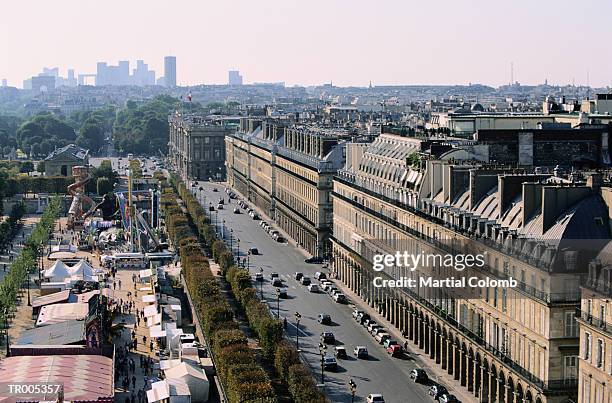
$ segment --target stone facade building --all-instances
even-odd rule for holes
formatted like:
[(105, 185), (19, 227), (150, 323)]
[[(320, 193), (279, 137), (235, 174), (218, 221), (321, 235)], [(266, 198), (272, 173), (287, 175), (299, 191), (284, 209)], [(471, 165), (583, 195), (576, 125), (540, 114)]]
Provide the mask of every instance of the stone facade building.
[(75, 166), (87, 166), (89, 163), (89, 151), (74, 144), (70, 144), (55, 150), (46, 157), (44, 161), (46, 176), (72, 176), (72, 168)]
[(174, 114), (169, 117), (169, 153), (170, 159), (176, 170), (184, 180), (221, 180), (225, 178), (225, 136), (230, 134), (233, 130), (230, 126), (195, 115), (188, 115)]
[(331, 193), (333, 176), (344, 163), (344, 148), (337, 136), (312, 128), (299, 127), (270, 119), (243, 118), (238, 131), (226, 137), (226, 146), (228, 181), (233, 188), (261, 209), (298, 243), (302, 245), (311, 255), (322, 256), (329, 253), (329, 236), (331, 232), (332, 214)]
[[(596, 174), (585, 177), (536, 173), (534, 168), (506, 168), (477, 161), (485, 159), (480, 150), (472, 154), (469, 146), (447, 149), (432, 146), (427, 141), (383, 133), (370, 146), (347, 144), (347, 164), (333, 180), (333, 272), (355, 293), (405, 334), (407, 338), (451, 375), (480, 401), (512, 403), (564, 403), (577, 398), (579, 337), (574, 311), (580, 304), (580, 283), (585, 278), (588, 265), (610, 239), (608, 198), (604, 197), (601, 176)], [(414, 271), (397, 265), (378, 271), (373, 270), (374, 256), (405, 251), (412, 255), (455, 256), (459, 254), (481, 256), (485, 263), (480, 267), (470, 267), (461, 272), (436, 262), (421, 265)], [(517, 281), (515, 288), (485, 286), (465, 289), (426, 287), (377, 287), (374, 280), (418, 279), (430, 276), (437, 279), (455, 277)], [(564, 161), (549, 161), (556, 165)]]
[(588, 278), (582, 289), (582, 304), (581, 309), (577, 311), (580, 333), (579, 382), (578, 403), (600, 402), (607, 403), (612, 401), (612, 268), (611, 263), (612, 244), (610, 243), (590, 265)]

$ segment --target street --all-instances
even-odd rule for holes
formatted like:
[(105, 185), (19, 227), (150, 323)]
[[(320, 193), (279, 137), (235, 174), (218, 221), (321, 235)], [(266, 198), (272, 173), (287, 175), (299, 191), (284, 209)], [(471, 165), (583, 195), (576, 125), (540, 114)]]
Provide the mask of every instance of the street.
[[(301, 272), (310, 277), (315, 285), (319, 283), (313, 278), (316, 271), (324, 271), (321, 264), (304, 264), (305, 255), (293, 245), (278, 243), (270, 237), (260, 225), (260, 220), (254, 220), (241, 208), (241, 214), (233, 214), (234, 207), (238, 207), (236, 198), (227, 206), (228, 195), (224, 191), (223, 184), (200, 182), (195, 189), (204, 188), (202, 192), (196, 191), (201, 203), (208, 206), (211, 201), (216, 211), (212, 213), (212, 220), (224, 234), (228, 244), (231, 233), (233, 250), (237, 251), (238, 243), (241, 258), (247, 257), (246, 252), (251, 247), (258, 248), (259, 254), (248, 257), (249, 268), (253, 276), (263, 268), (264, 283), (253, 282), (258, 291), (262, 288), (264, 297), (275, 315), (277, 311), (276, 287), (271, 286), (270, 273), (277, 272), (287, 290), (288, 298), (279, 300), (280, 318), (288, 318), (287, 334), (295, 344), (296, 338), (295, 312), (301, 315), (299, 326), (299, 347), (315, 375), (317, 382), (321, 383), (321, 371), (319, 347), (321, 331), (331, 331), (336, 337), (336, 346), (344, 345), (347, 351), (348, 359), (338, 360), (338, 369), (334, 372), (325, 371), (325, 392), (333, 402), (351, 402), (351, 395), (348, 383), (351, 378), (357, 385), (355, 401), (364, 401), (369, 393), (383, 393), (386, 402), (431, 402), (426, 386), (413, 383), (408, 374), (416, 365), (410, 357), (396, 358), (390, 357), (382, 346), (378, 344), (368, 332), (352, 318), (353, 305), (337, 304), (326, 292), (310, 293), (307, 288), (294, 280), (294, 272)], [(365, 346), (369, 353), (369, 359), (357, 359), (353, 357), (353, 349), (356, 345)], [(331, 314), (332, 324), (325, 326), (316, 322), (319, 313)], [(226, 203), (223, 210), (216, 210), (218, 198), (224, 198)], [(327, 355), (334, 355), (334, 346), (329, 345)], [(212, 187), (217, 187), (218, 192), (213, 192)]]

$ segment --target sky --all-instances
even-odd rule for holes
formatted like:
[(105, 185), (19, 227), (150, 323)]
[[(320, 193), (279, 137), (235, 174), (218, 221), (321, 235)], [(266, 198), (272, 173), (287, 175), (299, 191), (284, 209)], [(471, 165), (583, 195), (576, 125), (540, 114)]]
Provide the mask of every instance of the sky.
[(524, 84), (538, 84), (547, 79), (550, 84), (587, 84), (598, 86), (612, 85), (612, 54), (608, 49), (612, 33), (612, 0), (421, 0), (173, 0), (107, 0), (103, 1), (63, 0), (10, 0), (0, 4), (0, 79), (6, 78), (10, 84), (21, 88), (22, 80), (38, 73), (45, 67), (59, 67), (62, 77), (70, 67), (78, 73), (95, 73), (96, 61), (106, 61), (114, 65), (120, 60), (129, 60), (133, 69), (137, 59), (143, 59), (159, 76), (163, 75), (163, 56), (171, 54), (177, 56), (177, 80), (179, 85), (226, 84), (229, 69), (239, 69), (246, 83), (283, 81), (288, 85), (314, 85), (331, 82), (341, 86), (408, 84), (459, 84), (478, 83), (497, 86), (510, 82), (510, 64), (514, 65), (514, 79)]

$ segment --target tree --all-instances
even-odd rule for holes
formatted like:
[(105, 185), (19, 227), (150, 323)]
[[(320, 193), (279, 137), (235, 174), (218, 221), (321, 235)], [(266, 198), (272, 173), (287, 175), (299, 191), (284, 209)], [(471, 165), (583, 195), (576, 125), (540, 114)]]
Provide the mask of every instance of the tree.
[(97, 192), (99, 196), (102, 196), (113, 191), (113, 186), (109, 179), (105, 177), (101, 177), (97, 179)]
[(39, 161), (36, 167), (36, 170), (41, 173), (44, 173), (45, 171), (45, 164), (44, 159), (43, 161)]
[(82, 147), (87, 148), (93, 151), (98, 151), (104, 143), (104, 134), (99, 122), (95, 120), (89, 119), (85, 123), (81, 128), (80, 133), (76, 140), (77, 144)]
[(21, 172), (19, 173), (28, 173), (34, 171), (34, 166), (32, 162), (31, 161), (27, 161), (22, 163), (19, 171)]

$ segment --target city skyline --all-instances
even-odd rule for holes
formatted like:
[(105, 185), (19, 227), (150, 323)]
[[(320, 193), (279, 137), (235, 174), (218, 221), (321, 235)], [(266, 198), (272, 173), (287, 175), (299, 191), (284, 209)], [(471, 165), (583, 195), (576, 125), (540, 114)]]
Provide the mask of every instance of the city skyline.
[[(521, 1), (508, 5), (492, 5), (477, 1), (437, 4), (406, 4), (390, 1), (387, 7), (372, 10), (361, 0), (349, 8), (341, 1), (329, 3), (314, 2), (299, 10), (300, 18), (295, 18), (295, 5), (274, 1), (256, 5), (240, 1), (235, 4), (203, 4), (187, 1), (179, 4), (176, 11), (190, 9), (190, 15), (202, 15), (207, 22), (203, 24), (182, 17), (168, 20), (168, 15), (157, 8), (144, 8), (143, 2), (121, 3), (110, 2), (106, 8), (83, 5), (71, 0), (37, 5), (33, 13), (26, 2), (5, 6), (6, 15), (12, 16), (0, 28), (0, 34), (8, 38), (24, 28), (17, 17), (27, 12), (31, 21), (28, 25), (39, 32), (4, 45), (4, 56), (11, 61), (0, 69), (0, 78), (7, 78), (8, 85), (20, 87), (23, 80), (36, 74), (44, 66), (58, 66), (62, 72), (71, 67), (78, 73), (94, 73), (97, 61), (146, 60), (152, 70), (163, 72), (163, 57), (171, 54), (181, 61), (177, 69), (177, 85), (226, 84), (228, 71), (238, 67), (245, 76), (245, 83), (282, 81), (290, 85), (314, 85), (332, 82), (341, 86), (367, 86), (370, 80), (375, 85), (412, 84), (461, 84), (476, 83), (497, 86), (510, 83), (512, 63), (514, 80), (526, 84), (544, 83), (607, 86), (611, 84), (609, 56), (582, 58), (570, 56), (576, 53), (595, 55), (602, 53), (597, 38), (610, 37), (612, 29), (605, 21), (612, 5), (596, 0), (582, 2), (579, 7), (568, 1), (557, 2), (552, 6)], [(283, 51), (283, 59), (267, 57), (266, 42)], [(97, 18), (83, 18), (94, 10)], [(113, 31), (108, 30), (108, 21), (113, 21)], [(53, 35), (44, 35), (46, 29), (53, 30)], [(59, 3), (62, 13), (57, 13)]]

